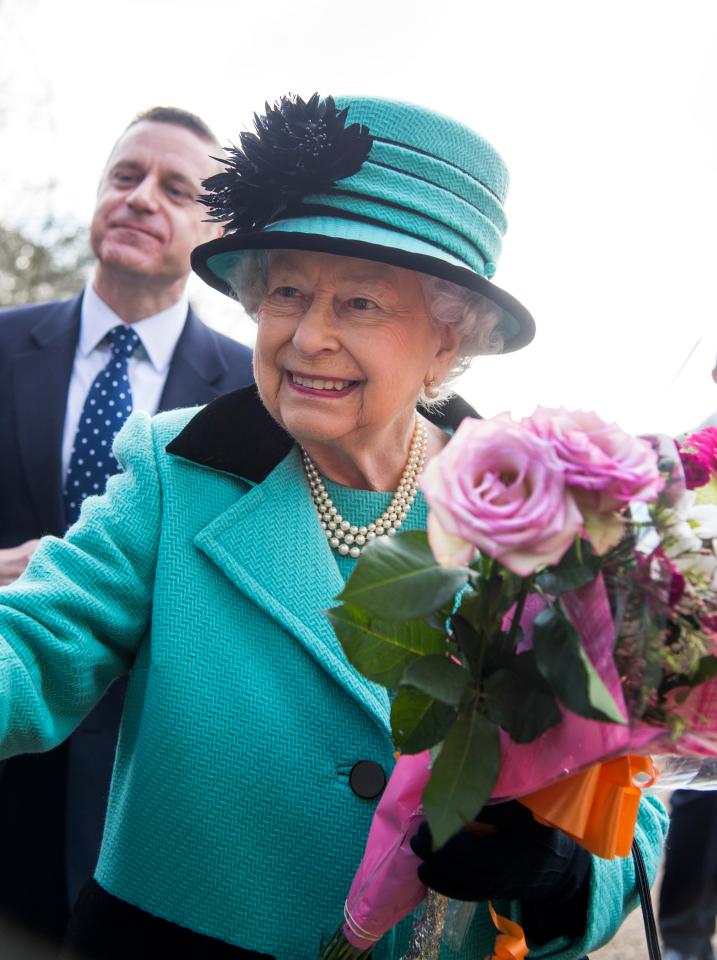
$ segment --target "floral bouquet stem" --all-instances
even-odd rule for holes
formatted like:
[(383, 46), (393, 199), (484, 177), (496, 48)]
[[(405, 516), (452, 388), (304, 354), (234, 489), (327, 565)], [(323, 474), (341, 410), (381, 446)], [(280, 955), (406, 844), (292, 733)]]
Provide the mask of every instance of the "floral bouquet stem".
[(344, 936), (341, 928), (338, 928), (331, 937), (322, 947), (321, 956), (321, 960), (366, 960), (370, 957), (373, 946), (363, 949), (356, 947), (346, 940)]

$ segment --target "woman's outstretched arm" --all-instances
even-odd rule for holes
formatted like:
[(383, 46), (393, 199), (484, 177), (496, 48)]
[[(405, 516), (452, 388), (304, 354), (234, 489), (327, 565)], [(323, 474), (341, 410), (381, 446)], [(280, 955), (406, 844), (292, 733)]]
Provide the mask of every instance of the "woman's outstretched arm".
[(151, 420), (146, 414), (133, 414), (115, 440), (114, 451), (124, 471), (111, 478), (105, 495), (86, 501), (80, 518), (63, 539), (44, 537), (25, 573), (11, 585), (0, 590), (0, 756), (48, 750), (66, 738), (100, 698), (111, 681), (131, 668), (135, 653), (147, 629), (150, 616), (161, 512), (161, 500)]

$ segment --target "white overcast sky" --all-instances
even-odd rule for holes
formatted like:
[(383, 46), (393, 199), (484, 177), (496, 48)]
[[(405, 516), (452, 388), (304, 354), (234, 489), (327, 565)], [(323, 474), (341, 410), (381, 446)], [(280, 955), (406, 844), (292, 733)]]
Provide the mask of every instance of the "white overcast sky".
[[(496, 279), (532, 309), (539, 331), (532, 345), (514, 356), (477, 359), (458, 390), (484, 413), (529, 413), (536, 404), (590, 408), (634, 431), (689, 429), (717, 408), (717, 387), (709, 377), (717, 355), (716, 272), (717, 174), (717, 3), (713, 0), (475, 0), (471, 1), (307, 0), (0, 0), (0, 218), (30, 223), (48, 210), (86, 222), (91, 214), (97, 177), (116, 135), (136, 112), (156, 104), (176, 104), (201, 114), (226, 143), (251, 123), (252, 111), (285, 92), (362, 93), (418, 102), (452, 115), (477, 129), (499, 149), (510, 168), (509, 227)], [(195, 282), (191, 290), (207, 321), (250, 343), (253, 329), (238, 307)]]

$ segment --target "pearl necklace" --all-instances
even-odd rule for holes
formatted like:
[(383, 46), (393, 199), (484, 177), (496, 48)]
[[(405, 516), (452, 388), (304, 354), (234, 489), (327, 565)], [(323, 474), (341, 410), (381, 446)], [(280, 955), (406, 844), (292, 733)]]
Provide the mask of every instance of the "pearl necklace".
[(407, 462), (399, 482), (398, 489), (384, 513), (373, 522), (365, 526), (353, 525), (339, 514), (331, 499), (318, 471), (306, 451), (302, 448), (303, 463), (311, 491), (311, 495), (330, 546), (343, 556), (359, 557), (366, 544), (377, 537), (385, 535), (393, 536), (401, 526), (414, 502), (417, 491), (417, 478), (424, 465), (427, 446), (427, 435), (422, 421), (417, 417)]

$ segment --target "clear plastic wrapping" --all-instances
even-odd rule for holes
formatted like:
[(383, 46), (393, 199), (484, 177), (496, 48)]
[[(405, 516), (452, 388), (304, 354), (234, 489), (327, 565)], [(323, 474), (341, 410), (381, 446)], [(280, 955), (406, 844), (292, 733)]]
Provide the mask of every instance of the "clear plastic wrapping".
[(656, 781), (650, 786), (645, 788), (645, 793), (654, 794), (659, 794), (676, 789), (705, 790), (717, 790), (717, 757), (680, 756), (674, 755), (657, 755), (652, 758), (659, 772)]

